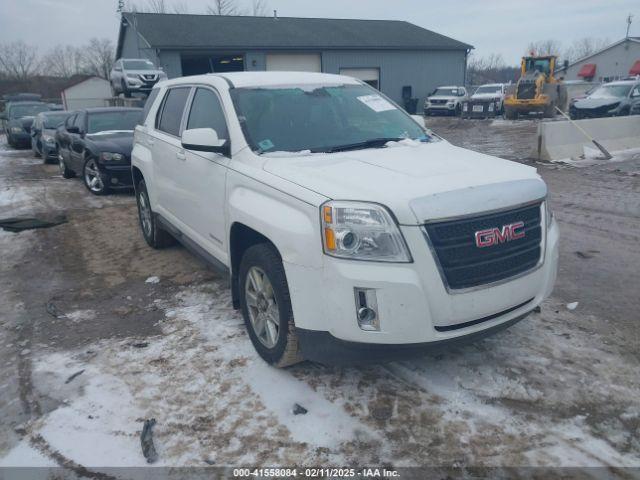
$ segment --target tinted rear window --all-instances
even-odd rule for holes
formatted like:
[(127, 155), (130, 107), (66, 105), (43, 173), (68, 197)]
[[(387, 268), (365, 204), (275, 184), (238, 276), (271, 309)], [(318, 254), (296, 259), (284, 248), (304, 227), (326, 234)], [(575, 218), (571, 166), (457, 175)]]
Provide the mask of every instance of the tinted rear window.
[(161, 112), (161, 116), (158, 122), (157, 129), (177, 137), (180, 135), (180, 127), (183, 114), (187, 99), (190, 92), (190, 87), (183, 87), (170, 89), (165, 96), (164, 105)]

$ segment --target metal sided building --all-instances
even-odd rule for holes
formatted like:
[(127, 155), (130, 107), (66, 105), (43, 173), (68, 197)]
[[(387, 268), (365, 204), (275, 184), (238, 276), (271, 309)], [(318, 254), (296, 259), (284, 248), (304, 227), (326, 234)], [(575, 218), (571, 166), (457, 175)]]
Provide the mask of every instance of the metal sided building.
[(606, 82), (617, 80), (630, 76), (640, 75), (640, 37), (628, 37), (595, 53), (580, 59), (570, 64), (565, 68), (559, 68), (560, 75), (564, 75), (565, 80), (584, 80), (588, 82), (592, 81), (597, 83)]
[(465, 85), (467, 55), (472, 46), (403, 21), (235, 16), (135, 13), (123, 13), (120, 27), (116, 58), (147, 58), (163, 68), (170, 78), (214, 72), (279, 70), (308, 71), (343, 74), (359, 78), (380, 90), (399, 104), (403, 104), (403, 93), (417, 99), (420, 103), (439, 85)]

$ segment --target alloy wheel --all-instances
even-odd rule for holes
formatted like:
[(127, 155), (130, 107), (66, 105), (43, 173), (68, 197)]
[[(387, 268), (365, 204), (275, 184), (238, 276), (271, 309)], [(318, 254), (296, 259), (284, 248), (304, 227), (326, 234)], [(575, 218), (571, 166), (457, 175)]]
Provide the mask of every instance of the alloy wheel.
[(85, 182), (89, 189), (93, 192), (99, 193), (104, 189), (104, 185), (100, 176), (95, 160), (89, 159), (85, 165), (85, 170), (84, 174), (85, 178)]
[(278, 341), (280, 330), (280, 315), (273, 287), (270, 280), (264, 271), (261, 268), (253, 266), (248, 270), (245, 285), (245, 297), (250, 320), (255, 334), (261, 343), (266, 347), (271, 349), (275, 347)]
[(138, 202), (140, 215), (140, 219), (142, 227), (144, 234), (147, 238), (151, 238), (152, 228), (152, 224), (151, 211), (148, 200), (144, 192), (140, 192), (138, 198)]

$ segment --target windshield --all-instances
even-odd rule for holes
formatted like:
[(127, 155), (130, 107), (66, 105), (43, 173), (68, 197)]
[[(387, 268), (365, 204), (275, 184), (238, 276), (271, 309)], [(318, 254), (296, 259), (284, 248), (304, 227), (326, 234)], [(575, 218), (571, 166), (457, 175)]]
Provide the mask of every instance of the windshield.
[(526, 60), (525, 69), (526, 72), (533, 71), (538, 71), (548, 75), (550, 72), (550, 59), (537, 59), (531, 58)]
[(44, 128), (51, 129), (56, 128), (64, 122), (70, 114), (68, 113), (63, 113), (59, 114), (55, 114), (49, 115), (44, 116)]
[(434, 96), (457, 96), (459, 92), (457, 88), (437, 88), (433, 95)]
[(95, 113), (88, 114), (88, 129), (87, 133), (91, 134), (100, 132), (118, 130), (133, 130), (137, 124), (141, 123), (142, 117), (142, 110), (124, 110), (126, 111)]
[(34, 116), (41, 112), (50, 110), (46, 104), (32, 104), (30, 105), (15, 105), (11, 107), (9, 114), (9, 118), (14, 119), (23, 117), (28, 116)]
[(145, 60), (123, 60), (124, 69), (129, 70), (155, 70), (155, 67), (152, 62)]
[(232, 90), (233, 102), (247, 140), (252, 149), (261, 153), (281, 151), (297, 152), (301, 151), (324, 152), (359, 148), (384, 147), (387, 141), (407, 139), (427, 141), (431, 138), (411, 117), (384, 98), (373, 88), (362, 85), (343, 85), (339, 86), (320, 86), (277, 88), (241, 88)]
[(633, 85), (627, 84), (619, 84), (615, 85), (610, 84), (606, 85), (603, 85), (594, 90), (589, 96), (589, 98), (622, 98), (626, 97), (629, 93)]
[(501, 93), (501, 86), (480, 86), (475, 92), (474, 94), (497, 94)]

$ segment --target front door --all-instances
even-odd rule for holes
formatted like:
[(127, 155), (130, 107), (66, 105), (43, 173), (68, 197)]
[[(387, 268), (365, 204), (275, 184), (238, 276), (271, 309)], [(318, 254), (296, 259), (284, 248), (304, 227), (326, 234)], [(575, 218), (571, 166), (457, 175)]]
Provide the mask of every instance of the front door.
[[(225, 264), (227, 259), (226, 236), (226, 227), (225, 191), (227, 168), (229, 159), (222, 154), (184, 150), (184, 173), (179, 177), (177, 214), (188, 227), (197, 242)], [(186, 129), (209, 128), (215, 130), (219, 138), (229, 140), (227, 125), (223, 109), (217, 92), (211, 87), (196, 87), (186, 121)]]

